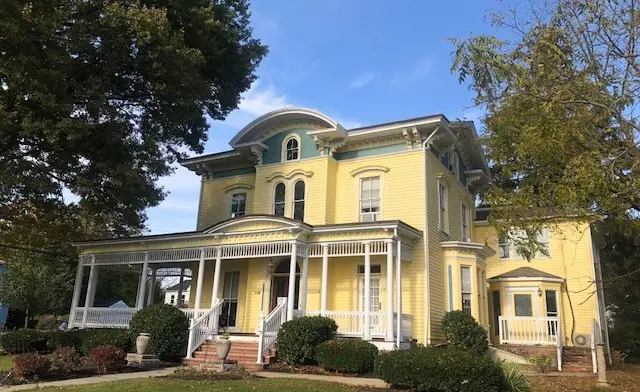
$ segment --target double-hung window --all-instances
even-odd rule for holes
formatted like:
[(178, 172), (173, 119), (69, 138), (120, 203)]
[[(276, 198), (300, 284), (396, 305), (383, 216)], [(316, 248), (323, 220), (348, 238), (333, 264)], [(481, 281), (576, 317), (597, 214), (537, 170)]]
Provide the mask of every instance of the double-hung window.
[(274, 203), (273, 210), (274, 215), (279, 216), (284, 216), (285, 212), (285, 201), (286, 189), (284, 183), (279, 183), (275, 186), (274, 197)]
[[(525, 257), (518, 252), (516, 244), (511, 240), (507, 234), (503, 234), (499, 236), (498, 244), (499, 248), (499, 259), (521, 259)], [(536, 253), (535, 258), (541, 258), (548, 257), (550, 249), (549, 230), (548, 228), (543, 228), (537, 236), (537, 240), (539, 244), (540, 250)], [(526, 239), (526, 235), (524, 231), (518, 230), (514, 230), (510, 234), (518, 239)]]
[(231, 218), (240, 217), (246, 215), (246, 193), (238, 193), (232, 195), (231, 200)]
[(444, 232), (448, 232), (448, 190), (443, 184), (439, 184), (439, 230)]
[(471, 314), (472, 288), (471, 271), (471, 267), (467, 266), (462, 266), (460, 272), (461, 270), (461, 292), (462, 306), (462, 310), (470, 314)]
[(380, 176), (368, 177), (360, 179), (360, 221), (365, 222), (378, 221), (380, 217), (381, 194), (380, 193)]
[(305, 182), (299, 179), (294, 185), (293, 215), (293, 219), (300, 221), (304, 221), (305, 201)]

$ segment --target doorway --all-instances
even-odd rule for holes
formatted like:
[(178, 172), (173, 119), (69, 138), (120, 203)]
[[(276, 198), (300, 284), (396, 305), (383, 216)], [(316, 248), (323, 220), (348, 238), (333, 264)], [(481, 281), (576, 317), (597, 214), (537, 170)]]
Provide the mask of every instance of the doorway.
[[(278, 298), (287, 297), (289, 288), (289, 275), (290, 259), (282, 259), (276, 266), (272, 275), (271, 285), (270, 312), (278, 305)], [(296, 263), (296, 271), (294, 295), (294, 309), (298, 309), (299, 297), (300, 267), (298, 263)]]

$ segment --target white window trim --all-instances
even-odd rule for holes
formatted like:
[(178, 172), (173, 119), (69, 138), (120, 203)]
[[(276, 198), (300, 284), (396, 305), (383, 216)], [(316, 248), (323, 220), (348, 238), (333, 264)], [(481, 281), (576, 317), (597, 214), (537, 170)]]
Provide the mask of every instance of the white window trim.
[(228, 206), (229, 216), (230, 218), (234, 218), (232, 209), (233, 207), (233, 196), (236, 195), (240, 194), (244, 194), (245, 198), (245, 208), (244, 212), (242, 216), (243, 216), (247, 215), (248, 199), (248, 193), (238, 188), (237, 192), (230, 193), (230, 195), (228, 199)]
[(356, 185), (357, 193), (356, 191), (357, 209), (356, 222), (364, 222), (362, 219), (361, 203), (362, 199), (362, 180), (370, 178), (379, 178), (379, 204), (380, 202), (379, 210), (376, 221), (383, 220), (383, 191), (384, 187), (383, 176), (379, 173), (365, 172), (356, 177)]
[[(531, 260), (547, 260), (552, 257), (551, 252), (551, 245), (550, 232), (549, 228), (542, 228), (541, 236), (546, 232), (546, 241), (541, 241), (541, 243), (546, 243), (548, 256), (543, 254), (544, 253), (538, 252)], [(516, 251), (515, 245), (509, 236), (507, 236), (508, 245), (509, 251), (509, 257), (500, 257), (499, 252), (498, 253), (498, 259), (502, 261), (507, 261), (524, 260), (524, 257), (520, 256)], [(500, 248), (500, 245), (505, 243), (500, 242), (500, 236), (498, 236), (498, 248)]]
[(277, 185), (282, 184), (285, 186), (284, 209), (284, 217), (288, 217), (288, 191), (289, 183), (286, 181), (278, 181), (272, 184), (270, 191), (270, 214), (275, 216), (275, 193)]
[[(440, 178), (438, 182), (438, 186), (437, 190), (438, 194), (438, 230), (448, 235), (450, 231), (450, 209), (449, 184), (441, 178)], [(442, 186), (446, 192), (444, 192), (445, 198), (445, 213), (443, 217), (442, 208), (441, 209), (442, 203), (440, 189)]]
[[(295, 133), (289, 133), (283, 140), (281, 148), (281, 162), (283, 163), (300, 161), (301, 157), (301, 139), (299, 135)], [(298, 154), (296, 159), (287, 160), (286, 157), (287, 147), (286, 147), (289, 140), (291, 140), (292, 139), (296, 139), (298, 143)]]
[[(473, 271), (473, 267), (465, 264), (461, 264), (458, 271), (460, 279), (460, 309), (464, 311), (463, 303), (464, 299), (464, 294), (469, 294), (470, 308), (470, 314), (474, 315), (473, 314), (473, 303), (474, 299), (473, 286), (474, 286), (473, 282), (474, 276)], [(469, 282), (471, 286), (470, 291), (463, 291), (463, 284), (462, 273), (463, 269), (468, 269), (469, 273)]]
[(361, 179), (371, 177), (380, 177), (380, 209), (378, 217), (379, 221), (384, 219), (384, 202), (386, 175), (390, 170), (388, 167), (376, 165), (367, 165), (355, 169), (350, 172), (351, 176), (354, 177), (354, 192), (355, 196), (354, 217), (354, 222), (361, 222), (360, 195), (361, 197)]

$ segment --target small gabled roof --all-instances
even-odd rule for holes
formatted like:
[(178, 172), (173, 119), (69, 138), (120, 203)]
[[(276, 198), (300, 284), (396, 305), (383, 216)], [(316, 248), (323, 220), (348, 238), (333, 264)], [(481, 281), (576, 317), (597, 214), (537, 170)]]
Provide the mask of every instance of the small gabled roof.
[[(182, 283), (182, 289), (183, 291), (188, 290), (191, 286), (191, 280), (184, 280)], [(165, 289), (165, 291), (179, 291), (180, 289), (180, 283), (179, 283)]]
[(545, 272), (529, 267), (521, 267), (505, 273), (492, 277), (488, 279), (489, 282), (496, 281), (530, 280), (537, 280), (556, 281), (560, 282), (565, 281), (561, 277)]

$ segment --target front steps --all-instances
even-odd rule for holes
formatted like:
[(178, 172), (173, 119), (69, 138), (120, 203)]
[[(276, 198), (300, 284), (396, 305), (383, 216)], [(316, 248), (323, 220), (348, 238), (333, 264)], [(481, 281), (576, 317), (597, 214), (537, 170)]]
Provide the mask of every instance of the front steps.
[[(269, 350), (266, 355), (262, 364), (257, 363), (258, 355), (258, 340), (245, 338), (236, 340), (231, 337), (231, 349), (227, 358), (228, 362), (234, 363), (248, 370), (263, 370), (265, 365), (270, 363), (271, 359), (275, 357), (275, 349)], [(213, 363), (217, 360), (215, 340), (206, 340), (204, 344), (197, 349), (194, 353), (192, 359), (185, 359), (185, 364), (190, 367), (205, 368), (212, 367)]]
[(565, 347), (563, 355), (563, 366), (562, 368), (563, 372), (578, 372), (582, 373), (587, 372), (593, 372), (593, 367), (591, 349), (582, 347)]

